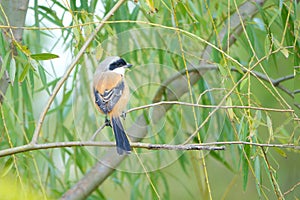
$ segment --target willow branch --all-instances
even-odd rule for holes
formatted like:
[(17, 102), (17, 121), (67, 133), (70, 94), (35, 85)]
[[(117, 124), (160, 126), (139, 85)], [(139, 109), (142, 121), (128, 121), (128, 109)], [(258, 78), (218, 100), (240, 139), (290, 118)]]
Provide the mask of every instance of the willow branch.
[(231, 106), (226, 106), (210, 105), (196, 104), (187, 102), (173, 101), (161, 101), (159, 102), (158, 102), (150, 104), (137, 107), (130, 109), (126, 112), (128, 113), (139, 110), (153, 107), (163, 105), (175, 105), (190, 106), (204, 108), (209, 108), (228, 109), (234, 109), (232, 108), (241, 109), (245, 109), (260, 110), (264, 111), (283, 112), (294, 112), (294, 110), (292, 109), (287, 109), (269, 108), (262, 107), (248, 106), (241, 106), (237, 105)]
[[(115, 142), (104, 142), (82, 141), (72, 141), (70, 142), (56, 142), (52, 143), (36, 144), (29, 144), (20, 146), (0, 151), (0, 157), (3, 157), (20, 153), (37, 150), (50, 149), (56, 148), (73, 147), (93, 146), (102, 147), (114, 147), (116, 146)], [(155, 144), (134, 142), (129, 145), (133, 148), (139, 148), (153, 150), (182, 150), (180, 151), (187, 150), (185, 151), (194, 150), (225, 150), (224, 146), (207, 145), (199, 144), (175, 145), (169, 144)]]
[[(136, 142), (133, 142), (129, 145), (133, 148), (138, 148), (152, 150), (173, 150), (177, 151), (206, 150), (213, 151), (226, 150), (225, 146), (234, 145), (248, 145), (262, 147), (276, 148), (289, 149), (300, 150), (300, 146), (292, 144), (283, 144), (261, 143), (254, 143), (242, 141), (230, 141), (226, 142), (211, 142), (203, 143), (199, 144), (199, 143), (179, 145), (173, 144), (156, 144)], [(7, 149), (0, 151), (0, 157), (3, 157), (21, 153), (26, 152), (47, 149), (59, 148), (72, 147), (85, 147), (89, 146), (102, 147), (114, 147), (116, 146), (115, 142), (105, 142), (83, 141), (71, 141), (69, 142), (58, 142), (39, 144), (29, 144)]]

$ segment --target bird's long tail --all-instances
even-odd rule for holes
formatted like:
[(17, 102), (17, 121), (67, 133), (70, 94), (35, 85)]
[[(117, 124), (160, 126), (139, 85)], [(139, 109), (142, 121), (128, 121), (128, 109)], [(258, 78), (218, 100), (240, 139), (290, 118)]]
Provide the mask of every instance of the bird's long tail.
[(115, 135), (117, 149), (117, 153), (120, 155), (124, 154), (122, 153), (128, 154), (132, 151), (131, 150), (130, 144), (127, 137), (121, 122), (119, 117), (113, 117), (111, 118), (113, 130)]

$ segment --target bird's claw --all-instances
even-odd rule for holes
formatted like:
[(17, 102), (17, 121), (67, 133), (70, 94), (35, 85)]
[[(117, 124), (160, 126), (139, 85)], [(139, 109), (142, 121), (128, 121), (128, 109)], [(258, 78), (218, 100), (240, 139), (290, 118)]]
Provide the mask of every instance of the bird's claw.
[(105, 125), (108, 126), (112, 127), (112, 126), (109, 119), (107, 118), (105, 118)]
[(126, 112), (122, 111), (122, 114), (119, 116), (122, 117), (125, 121), (126, 116)]

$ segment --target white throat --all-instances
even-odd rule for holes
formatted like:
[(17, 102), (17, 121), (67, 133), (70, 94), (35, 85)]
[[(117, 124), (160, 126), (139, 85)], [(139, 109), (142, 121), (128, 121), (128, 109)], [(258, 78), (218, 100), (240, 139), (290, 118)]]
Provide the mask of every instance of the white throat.
[(121, 74), (123, 76), (124, 76), (125, 70), (125, 68), (123, 67), (117, 67), (119, 68), (115, 68), (114, 70), (111, 70), (116, 73)]

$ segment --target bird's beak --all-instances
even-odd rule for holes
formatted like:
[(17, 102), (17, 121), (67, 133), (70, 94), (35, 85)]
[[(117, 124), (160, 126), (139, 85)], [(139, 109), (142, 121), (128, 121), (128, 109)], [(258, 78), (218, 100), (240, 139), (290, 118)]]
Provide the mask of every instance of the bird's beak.
[(125, 68), (129, 68), (132, 67), (132, 64), (127, 63), (125, 67)]

